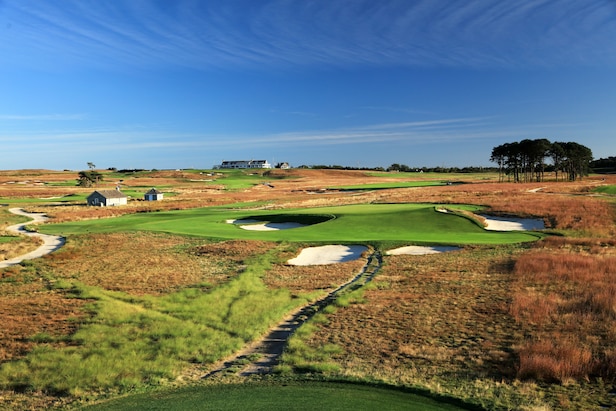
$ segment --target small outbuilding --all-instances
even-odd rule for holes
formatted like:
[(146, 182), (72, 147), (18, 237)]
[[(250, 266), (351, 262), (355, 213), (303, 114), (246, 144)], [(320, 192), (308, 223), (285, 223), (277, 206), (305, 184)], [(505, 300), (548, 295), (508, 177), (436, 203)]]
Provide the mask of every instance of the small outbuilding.
[(154, 188), (153, 188), (144, 194), (144, 200), (147, 201), (159, 201), (163, 200), (163, 193), (158, 190)]
[(114, 190), (99, 190), (95, 191), (87, 197), (87, 204), (90, 206), (111, 206), (126, 205), (128, 197), (118, 189)]

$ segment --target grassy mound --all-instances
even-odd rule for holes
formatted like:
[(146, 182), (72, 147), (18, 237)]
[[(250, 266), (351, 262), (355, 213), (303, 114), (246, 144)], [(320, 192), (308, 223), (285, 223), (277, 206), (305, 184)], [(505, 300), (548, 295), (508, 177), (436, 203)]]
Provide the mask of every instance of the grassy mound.
[(194, 387), (171, 391), (154, 395), (146, 394), (128, 397), (86, 408), (93, 411), (122, 410), (237, 410), (247, 409), (254, 410), (304, 410), (309, 409), (342, 410), (382, 410), (385, 404), (387, 410), (420, 410), (425, 411), (448, 410), (461, 410), (466, 409), (455, 405), (399, 390), (380, 388), (363, 385), (309, 382), (300, 384), (292, 383), (277, 385), (256, 384), (236, 385), (224, 385), (208, 387)]

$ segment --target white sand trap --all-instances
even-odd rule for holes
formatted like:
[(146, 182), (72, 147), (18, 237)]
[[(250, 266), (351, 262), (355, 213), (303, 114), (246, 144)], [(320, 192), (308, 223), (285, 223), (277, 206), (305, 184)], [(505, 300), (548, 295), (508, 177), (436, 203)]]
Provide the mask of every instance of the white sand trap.
[(420, 255), (435, 254), (445, 252), (455, 251), (460, 249), (459, 247), (447, 246), (406, 246), (386, 251), (386, 255)]
[(357, 259), (367, 250), (367, 246), (362, 246), (356, 245), (352, 246), (336, 245), (325, 245), (327, 246), (313, 247), (303, 249), (298, 256), (298, 257), (288, 260), (288, 264), (301, 266), (314, 265), (320, 265), (340, 263)]
[(256, 224), (240, 225), (240, 229), (241, 228), (245, 230), (258, 231), (273, 231), (290, 229), (303, 227), (307, 225), (293, 222), (283, 222), (281, 223), (266, 223)]
[(305, 227), (307, 225), (303, 224), (294, 222), (282, 222), (278, 223), (270, 222), (264, 222), (260, 220), (250, 219), (231, 219), (226, 221), (227, 223), (232, 224), (239, 225), (241, 229), (252, 231), (273, 231), (282, 230)]
[(249, 219), (229, 219), (225, 221), (227, 222), (226, 223), (238, 225), (247, 224), (261, 223), (262, 222), (261, 220)]
[(480, 216), (485, 219), (486, 226), (486, 230), (497, 231), (516, 231), (537, 230), (541, 230), (545, 228), (543, 220), (537, 219), (529, 219), (509, 217), (501, 217), (482, 215)]

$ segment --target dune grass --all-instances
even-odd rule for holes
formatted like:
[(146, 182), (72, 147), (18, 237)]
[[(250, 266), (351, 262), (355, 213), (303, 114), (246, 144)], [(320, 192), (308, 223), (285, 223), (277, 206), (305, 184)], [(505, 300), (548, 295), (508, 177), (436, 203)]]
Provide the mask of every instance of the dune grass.
[[(540, 237), (539, 233), (521, 232), (492, 232), (484, 230), (476, 221), (454, 213), (437, 213), (435, 204), (368, 204), (321, 208), (268, 211), (231, 210), (226, 208), (214, 207), (166, 212), (144, 213), (111, 219), (92, 220), (41, 226), (40, 232), (64, 235), (124, 231), (152, 231), (211, 238), (314, 242), (347, 242), (396, 241), (431, 244), (501, 244), (533, 241)], [(305, 216), (321, 215), (330, 219), (320, 223), (290, 230), (268, 231), (248, 231), (226, 221), (237, 219), (272, 219), (294, 221)], [(476, 211), (479, 207), (456, 205), (453, 209)]]
[[(0, 387), (4, 389), (20, 389), (39, 390), (56, 394), (69, 394), (78, 397), (92, 391), (120, 392), (145, 386), (155, 386), (175, 378), (181, 369), (192, 363), (211, 363), (235, 351), (264, 332), (285, 313), (307, 301), (283, 289), (270, 289), (260, 280), (263, 273), (276, 258), (276, 251), (257, 255), (248, 261), (246, 271), (208, 292), (192, 287), (159, 297), (146, 295), (138, 296), (103, 289), (68, 280), (56, 280), (53, 285), (77, 298), (89, 301), (90, 318), (84, 321), (73, 335), (66, 337), (67, 346), (55, 350), (44, 344), (40, 344), (21, 360), (3, 363), (0, 367)], [(34, 337), (52, 339), (51, 335)]]

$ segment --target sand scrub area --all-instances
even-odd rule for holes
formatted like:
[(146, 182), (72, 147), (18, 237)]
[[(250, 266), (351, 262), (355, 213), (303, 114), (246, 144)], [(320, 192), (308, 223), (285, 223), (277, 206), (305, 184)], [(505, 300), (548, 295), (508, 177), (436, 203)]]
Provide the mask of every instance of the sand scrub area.
[(64, 237), (50, 235), (27, 231), (25, 225), (42, 223), (47, 221), (48, 217), (41, 213), (30, 213), (18, 208), (12, 208), (8, 210), (13, 214), (25, 216), (33, 219), (31, 221), (14, 225), (7, 227), (7, 231), (11, 233), (41, 238), (43, 240), (43, 244), (35, 250), (26, 254), (8, 260), (0, 261), (0, 268), (3, 268), (18, 264), (25, 260), (38, 258), (51, 253), (64, 245), (65, 241)]

